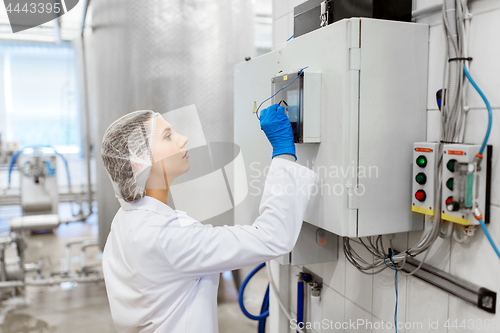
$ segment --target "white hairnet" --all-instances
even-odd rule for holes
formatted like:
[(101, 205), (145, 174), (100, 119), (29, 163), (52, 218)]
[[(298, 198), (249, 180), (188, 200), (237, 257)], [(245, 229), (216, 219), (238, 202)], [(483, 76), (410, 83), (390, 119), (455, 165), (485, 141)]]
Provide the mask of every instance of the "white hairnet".
[(133, 202), (139, 200), (145, 196), (145, 185), (150, 173), (153, 161), (153, 147), (156, 128), (156, 117), (160, 114), (151, 110), (140, 110), (129, 113), (112, 123), (105, 132), (102, 143), (101, 150), (101, 155), (104, 166), (112, 182), (116, 197), (127, 202)]

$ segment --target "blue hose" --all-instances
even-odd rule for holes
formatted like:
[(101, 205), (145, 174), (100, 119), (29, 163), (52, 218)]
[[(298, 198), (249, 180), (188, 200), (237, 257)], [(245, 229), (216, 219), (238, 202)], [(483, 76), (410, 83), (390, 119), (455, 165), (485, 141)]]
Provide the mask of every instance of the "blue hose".
[(301, 329), (303, 329), (303, 318), (304, 298), (304, 284), (303, 280), (299, 277), (299, 280), (297, 286), (297, 326)]
[(486, 235), (486, 236), (494, 250), (500, 259), (500, 252), (498, 248), (494, 242), (482, 218), (479, 218), (478, 220), (482, 228)]
[(252, 270), (244, 280), (239, 290), (238, 297), (238, 301), (241, 309), (244, 314), (249, 318), (253, 320), (259, 320), (258, 331), (260, 333), (265, 333), (265, 327), (266, 319), (269, 314), (269, 284), (268, 284), (261, 309), (260, 315), (256, 316), (249, 313), (246, 309), (243, 302), (243, 296), (246, 286), (251, 278), (261, 269), (265, 266), (265, 262), (259, 265)]
[[(268, 284), (264, 298), (261, 309), (261, 314), (264, 313), (269, 310), (269, 284)], [(258, 333), (265, 333), (265, 326), (267, 317), (263, 317), (265, 318), (259, 320), (258, 329)]]
[(68, 165), (67, 161), (63, 155), (57, 151), (54, 147), (47, 145), (34, 145), (30, 146), (27, 146), (18, 151), (12, 158), (9, 166), (8, 179), (8, 183), (10, 186), (11, 180), (11, 175), (13, 167), (18, 157), (22, 154), (25, 149), (30, 148), (35, 148), (42, 147), (49, 148), (53, 149), (56, 154), (60, 156), (63, 161), (65, 165), (67, 176), (68, 184), (70, 187), (71, 183), (71, 179)]
[(465, 64), (463, 67), (464, 71), (465, 74), (469, 81), (481, 97), (486, 105), (488, 112), (488, 124), (487, 131), (480, 149), (479, 154), (482, 155), (485, 148), (490, 135), (492, 124), (492, 112), (490, 104), (487, 99), (483, 92), (481, 90), (477, 85), (470, 75), (470, 74), (466, 68)]

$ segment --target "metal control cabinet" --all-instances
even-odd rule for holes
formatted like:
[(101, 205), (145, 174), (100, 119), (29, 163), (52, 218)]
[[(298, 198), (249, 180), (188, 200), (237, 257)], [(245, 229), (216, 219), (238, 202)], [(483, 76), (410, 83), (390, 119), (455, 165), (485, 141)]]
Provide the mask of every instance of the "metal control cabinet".
[[(424, 216), (411, 210), (412, 183), (408, 181), (412, 177), (413, 142), (425, 141), (428, 61), (428, 25), (363, 18), (353, 18), (339, 21), (279, 45), (276, 50), (235, 66), (234, 87), (234, 140), (242, 149), (248, 182), (249, 195), (235, 210), (235, 223), (252, 224), (259, 214), (258, 209), (267, 169), (271, 162), (272, 148), (252, 111), (255, 102), (259, 103), (270, 97), (273, 77), (308, 66), (305, 72), (321, 73), (320, 144), (296, 143), (297, 162), (314, 170), (319, 174), (319, 181), (309, 202), (304, 221), (341, 236), (355, 237), (420, 230), (424, 227)], [(268, 101), (261, 108), (270, 106)]]

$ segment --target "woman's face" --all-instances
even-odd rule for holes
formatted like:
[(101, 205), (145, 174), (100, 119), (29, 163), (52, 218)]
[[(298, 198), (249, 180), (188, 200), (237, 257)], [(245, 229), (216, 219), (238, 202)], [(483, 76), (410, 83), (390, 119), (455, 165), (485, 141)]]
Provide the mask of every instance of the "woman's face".
[(188, 141), (187, 137), (175, 132), (172, 126), (159, 115), (156, 119), (156, 131), (154, 140), (153, 155), (153, 166), (150, 175), (146, 184), (146, 188), (153, 189), (159, 189), (166, 188), (165, 182), (167, 179), (169, 185), (178, 176), (187, 172), (190, 167), (187, 152), (184, 148)]

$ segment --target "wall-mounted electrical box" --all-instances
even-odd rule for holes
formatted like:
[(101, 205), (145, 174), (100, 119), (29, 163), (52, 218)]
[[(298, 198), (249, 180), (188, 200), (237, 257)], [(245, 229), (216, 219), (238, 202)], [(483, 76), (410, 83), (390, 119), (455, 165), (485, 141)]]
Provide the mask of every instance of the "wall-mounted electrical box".
[(293, 250), (289, 253), (276, 259), (281, 265), (300, 265), (317, 263), (330, 262), (338, 260), (338, 245), (339, 237), (336, 235), (308, 223), (304, 221), (298, 239)]
[(435, 214), (435, 206), (436, 202), (435, 198), (436, 192), (436, 185), (438, 185), (437, 164), (440, 156), (439, 143), (425, 142), (416, 142), (413, 147), (413, 165), (412, 188), (412, 211), (432, 216)]
[[(278, 72), (280, 76), (298, 72), (304, 67), (304, 81), (309, 74), (320, 73), (319, 102), (320, 143), (316, 144), (296, 144), (297, 162), (319, 173), (319, 180), (311, 196), (304, 220), (317, 227), (341, 236), (356, 237), (421, 230), (424, 226), (424, 216), (409, 209), (412, 202), (412, 183), (413, 143), (424, 141), (426, 136), (426, 116), (429, 26), (424, 24), (362, 18), (351, 18), (342, 20), (294, 39), (280, 46), (276, 50), (235, 66), (234, 89), (234, 141), (241, 148), (248, 182), (237, 186), (247, 187), (249, 194), (235, 209), (235, 223), (252, 224), (259, 215), (259, 206), (267, 169), (271, 163), (272, 149), (253, 110), (254, 103), (267, 100), (278, 87), (273, 87), (273, 77), (276, 85), (285, 86), (285, 82), (276, 82)], [(287, 87), (281, 97), (276, 96), (274, 103), (286, 98)], [(306, 121), (309, 110), (304, 107), (303, 114)]]
[(473, 163), (476, 155), (480, 150), (481, 145), (457, 144), (447, 144), (443, 146), (443, 158), (441, 216), (442, 219), (465, 225), (476, 225), (480, 223), (473, 216), (473, 211), (476, 206), (482, 211), (485, 223), (489, 223), (490, 192), (490, 181), (492, 149), (492, 145), (487, 145), (483, 153), (483, 160), (479, 168)]
[(275, 95), (272, 100), (273, 105), (283, 101), (285, 102), (285, 112), (290, 120), (294, 136), (294, 143), (320, 143), (320, 121), (321, 99), (321, 73), (304, 72), (298, 70), (293, 72), (280, 75), (272, 78), (272, 95)]

